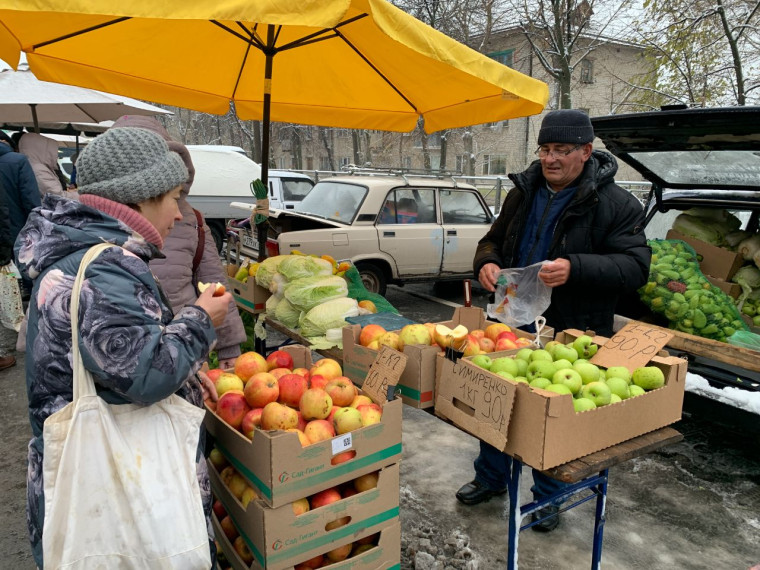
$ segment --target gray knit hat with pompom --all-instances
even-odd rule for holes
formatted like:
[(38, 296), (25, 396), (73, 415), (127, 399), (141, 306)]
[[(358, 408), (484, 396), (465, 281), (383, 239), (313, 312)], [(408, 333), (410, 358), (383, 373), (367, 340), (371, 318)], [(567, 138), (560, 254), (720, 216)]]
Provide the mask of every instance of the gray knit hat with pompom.
[(132, 127), (112, 128), (89, 143), (77, 160), (77, 178), (79, 194), (93, 194), (124, 204), (137, 204), (148, 199), (162, 195), (182, 184), (188, 179), (188, 172), (181, 158), (177, 153), (170, 151), (166, 141), (159, 135), (146, 129)]

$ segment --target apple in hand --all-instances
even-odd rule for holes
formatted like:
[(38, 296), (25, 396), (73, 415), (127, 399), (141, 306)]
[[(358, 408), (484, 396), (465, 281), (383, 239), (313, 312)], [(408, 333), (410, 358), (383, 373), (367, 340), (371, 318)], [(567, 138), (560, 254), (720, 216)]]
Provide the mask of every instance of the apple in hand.
[(608, 405), (610, 403), (611, 395), (610, 389), (607, 384), (601, 381), (595, 381), (597, 382), (592, 382), (583, 386), (581, 390), (581, 394), (583, 398), (586, 398), (594, 402), (597, 407)]
[(561, 384), (568, 387), (573, 395), (575, 395), (580, 391), (583, 384), (580, 374), (572, 368), (558, 370), (552, 377), (552, 384)]

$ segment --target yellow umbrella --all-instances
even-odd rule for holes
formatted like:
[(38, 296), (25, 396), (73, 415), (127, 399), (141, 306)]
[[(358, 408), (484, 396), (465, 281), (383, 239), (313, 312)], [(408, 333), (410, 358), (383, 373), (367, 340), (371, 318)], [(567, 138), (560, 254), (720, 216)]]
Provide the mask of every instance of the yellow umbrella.
[(195, 0), (118, 0), (38, 0), (20, 9), (18, 0), (0, 0), (0, 57), (14, 66), (20, 51), (25, 51), (31, 68), (39, 79), (77, 85), (216, 114), (226, 113), (232, 100), (240, 119), (258, 119), (349, 128), (412, 131), (421, 116), (428, 132), (541, 113), (549, 95), (546, 84), (502, 65), (440, 33), (383, 0), (229, 0), (214, 2)]

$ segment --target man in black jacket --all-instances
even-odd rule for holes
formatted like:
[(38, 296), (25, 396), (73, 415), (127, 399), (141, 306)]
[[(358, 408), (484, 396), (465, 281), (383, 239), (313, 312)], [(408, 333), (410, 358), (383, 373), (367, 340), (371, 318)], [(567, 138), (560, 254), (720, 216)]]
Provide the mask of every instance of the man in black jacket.
[[(592, 149), (593, 129), (587, 114), (576, 110), (560, 110), (548, 113), (542, 123), (538, 138), (537, 159), (522, 173), (509, 175), (515, 186), (507, 196), (497, 220), (479, 243), (474, 260), (474, 271), (485, 290), (494, 291), (498, 273), (502, 268), (523, 267), (544, 261), (539, 278), (552, 289), (551, 304), (544, 314), (548, 325), (559, 331), (569, 328), (590, 329), (606, 337), (612, 333), (614, 311), (619, 297), (627, 291), (634, 291), (645, 283), (648, 275), (651, 253), (643, 233), (644, 211), (638, 200), (613, 182), (618, 166), (613, 155)], [(511, 457), (481, 441), (481, 452), (475, 463), (476, 478), (457, 491), (457, 499), (464, 504), (477, 504), (506, 492), (506, 483)], [(534, 470), (533, 494), (536, 499), (543, 498), (561, 489), (565, 485)], [(534, 519), (549, 517), (531, 528), (540, 531), (552, 531), (559, 522), (558, 505), (551, 505), (532, 515)]]

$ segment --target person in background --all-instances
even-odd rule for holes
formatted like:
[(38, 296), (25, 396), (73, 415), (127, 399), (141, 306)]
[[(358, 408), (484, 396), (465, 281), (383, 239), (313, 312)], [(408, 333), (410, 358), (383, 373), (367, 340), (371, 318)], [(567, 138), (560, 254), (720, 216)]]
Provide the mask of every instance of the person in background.
[[(537, 159), (522, 173), (509, 175), (515, 186), (508, 194), (498, 217), (489, 232), (480, 240), (474, 260), (474, 273), (487, 291), (493, 292), (501, 268), (523, 267), (544, 261), (539, 277), (552, 290), (551, 304), (544, 314), (548, 324), (558, 331), (570, 328), (593, 330), (599, 335), (611, 336), (615, 309), (619, 296), (642, 286), (647, 279), (652, 254), (643, 232), (644, 212), (641, 203), (631, 194), (614, 183), (617, 161), (607, 152), (593, 150), (594, 133), (589, 117), (579, 110), (560, 110), (550, 112), (544, 117), (538, 137)], [(466, 505), (474, 505), (506, 492), (507, 478), (512, 458), (482, 441), (479, 455), (475, 462), (475, 479), (458, 490), (457, 499)], [(534, 470), (534, 499), (542, 499), (565, 488), (565, 484)], [(533, 514), (533, 521), (543, 520), (531, 528), (545, 532), (553, 530), (559, 523), (559, 504), (552, 504)]]
[[(217, 341), (215, 328), (223, 322), (233, 301), (229, 292), (214, 298), (212, 287), (174, 314), (147, 263), (160, 255), (160, 251), (174, 224), (183, 218), (178, 203), (189, 174), (181, 158), (154, 132), (137, 128), (114, 128), (93, 140), (79, 158), (79, 201), (52, 194), (45, 196), (41, 207), (33, 211), (15, 243), (19, 269), (34, 281), (27, 322), (26, 376), (32, 437), (28, 450), (27, 521), (35, 563), (43, 568), (42, 537), (44, 525), (43, 426), (46, 419), (72, 401), (73, 377), (71, 358), (70, 295), (81, 260), (90, 248), (105, 241), (114, 244), (88, 266), (80, 300), (79, 344), (84, 365), (92, 374), (99, 395), (111, 404), (128, 403), (152, 405), (175, 393), (200, 408), (204, 402), (203, 384), (196, 374)], [(196, 469), (206, 518), (212, 562), (216, 554), (211, 523), (211, 492), (201, 436), (198, 444)], [(102, 529), (117, 534), (120, 529)]]
[[(0, 324), (0, 370), (7, 369), (16, 364), (15, 353), (14, 355), (17, 336), (16, 330), (5, 327)], [(3, 222), (0, 226), (0, 267), (4, 267), (10, 264), (13, 259), (13, 249), (14, 239), (12, 239), (12, 234), (10, 224)], [(8, 201), (2, 179), (0, 177), (0, 219), (9, 220), (10, 216), (8, 205)]]
[(71, 176), (69, 182), (67, 186), (68, 189), (73, 190), (77, 188), (77, 176), (76, 161), (79, 155), (79, 152), (75, 152), (70, 158), (72, 166), (72, 171)]
[[(58, 164), (58, 143), (54, 140), (36, 133), (24, 133), (18, 141), (19, 152), (25, 155), (29, 160), (35, 175), (41, 196), (49, 193), (60, 195), (65, 194), (67, 184)], [(75, 197), (74, 193), (68, 197)]]
[[(8, 216), (4, 219), (10, 233), (11, 246), (12, 245), (33, 209), (40, 206), (41, 200), (37, 182), (31, 165), (27, 157), (13, 150), (15, 146), (11, 138), (0, 129), (0, 183), (4, 186), (5, 196), (5, 203), (8, 210)], [(24, 277), (22, 281), (25, 291), (21, 295), (26, 296), (31, 289), (31, 281)]]
[[(226, 285), (228, 277), (222, 265), (210, 230), (200, 216), (200, 221), (186, 199), (193, 181), (195, 170), (187, 147), (183, 144), (172, 140), (165, 128), (153, 117), (128, 115), (119, 118), (111, 128), (136, 127), (148, 129), (160, 135), (168, 144), (170, 149), (180, 155), (190, 175), (182, 186), (179, 202), (182, 219), (177, 222), (165, 240), (162, 252), (165, 256), (151, 260), (150, 267), (161, 283), (170, 300), (173, 310), (178, 311), (187, 305), (194, 303), (198, 296), (197, 285), (199, 281), (209, 283), (220, 282)], [(242, 321), (235, 305), (231, 304), (224, 322), (216, 330), (218, 338), (216, 350), (220, 368), (231, 368), (240, 352), (240, 344), (246, 341), (246, 335)]]

